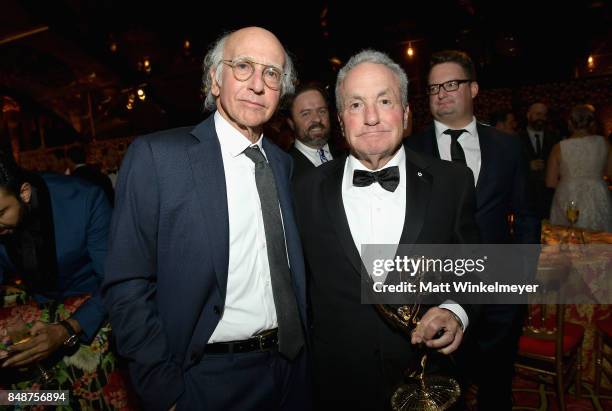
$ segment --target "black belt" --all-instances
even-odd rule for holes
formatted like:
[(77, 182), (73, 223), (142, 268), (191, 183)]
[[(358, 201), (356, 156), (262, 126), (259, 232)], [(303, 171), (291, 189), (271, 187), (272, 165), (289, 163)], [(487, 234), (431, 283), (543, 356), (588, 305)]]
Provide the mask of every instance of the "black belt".
[(241, 353), (272, 350), (278, 348), (278, 330), (276, 327), (275, 329), (264, 332), (249, 339), (245, 340), (207, 344), (204, 351), (206, 353), (212, 354), (235, 353)]

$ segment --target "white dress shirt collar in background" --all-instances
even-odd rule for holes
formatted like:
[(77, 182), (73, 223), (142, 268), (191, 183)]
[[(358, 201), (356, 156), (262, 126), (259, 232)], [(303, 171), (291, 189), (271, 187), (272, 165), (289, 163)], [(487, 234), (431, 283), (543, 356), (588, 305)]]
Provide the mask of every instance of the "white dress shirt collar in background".
[[(297, 150), (301, 152), (311, 163), (318, 167), (323, 163), (321, 159), (319, 154), (319, 150), (308, 146), (303, 143), (297, 139), (295, 139), (294, 144)], [(331, 152), (330, 152), (328, 143), (326, 143), (322, 148), (327, 159), (330, 162), (333, 158)]]
[[(457, 139), (464, 152), (467, 166), (471, 169), (474, 177), (474, 183), (477, 184), (481, 166), (481, 153), (475, 117), (472, 117), (472, 121), (465, 126), (458, 128), (467, 130)], [(450, 145), (451, 143), (451, 136), (443, 132), (452, 128), (434, 119), (436, 139), (441, 159), (451, 161)]]

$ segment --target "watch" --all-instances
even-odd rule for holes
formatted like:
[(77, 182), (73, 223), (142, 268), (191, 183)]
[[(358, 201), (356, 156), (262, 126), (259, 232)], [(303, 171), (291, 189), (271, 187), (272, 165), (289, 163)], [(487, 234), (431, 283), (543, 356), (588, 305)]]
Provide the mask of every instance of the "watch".
[(68, 338), (62, 343), (67, 347), (74, 347), (78, 342), (78, 337), (76, 332), (72, 326), (68, 321), (64, 320), (63, 320), (58, 323), (58, 324), (62, 325), (67, 331), (69, 335)]

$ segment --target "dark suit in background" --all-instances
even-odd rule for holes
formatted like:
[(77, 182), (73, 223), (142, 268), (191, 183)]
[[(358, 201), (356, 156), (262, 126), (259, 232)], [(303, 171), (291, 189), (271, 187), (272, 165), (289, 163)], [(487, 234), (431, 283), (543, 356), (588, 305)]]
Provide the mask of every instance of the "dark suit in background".
[(110, 178), (99, 170), (96, 166), (88, 164), (79, 164), (71, 173), (71, 175), (88, 181), (102, 188), (111, 206), (113, 206), (115, 193)]
[(546, 165), (551, 151), (554, 145), (560, 141), (559, 137), (548, 132), (544, 131), (538, 132), (542, 134), (542, 150), (538, 153), (535, 148), (526, 129), (520, 132), (519, 137), (526, 160), (530, 163), (534, 160), (544, 160), (544, 168), (541, 170), (528, 169), (528, 180), (529, 196), (535, 208), (537, 215), (540, 220), (549, 218), (552, 199), (554, 193), (554, 189), (547, 188), (545, 182)]
[[(293, 179), (299, 178), (310, 170), (315, 168), (315, 165), (301, 152), (297, 149), (295, 145), (292, 145), (288, 152), (292, 157), (294, 161)], [(344, 154), (341, 150), (337, 149), (336, 145), (329, 141), (328, 143), (330, 151), (332, 154), (333, 158), (338, 158)]]
[[(496, 244), (516, 243), (537, 244), (540, 238), (540, 226), (529, 200), (527, 186), (527, 166), (518, 137), (500, 132), (492, 127), (477, 123), (477, 130), (481, 156), (481, 166), (476, 189), (477, 207), (475, 217), (483, 243)], [(526, 307), (519, 305), (484, 305), (482, 309), (482, 315), (477, 332), (472, 334), (473, 340), (471, 345), (477, 344), (478, 350), (474, 353), (464, 352), (462, 368), (468, 372), (476, 370), (475, 377), (485, 397), (478, 396), (480, 409), (488, 410), (493, 403), (500, 405), (511, 398), (510, 389), (517, 343), (520, 335)], [(406, 145), (417, 151), (440, 157), (433, 125), (421, 133), (410, 137), (406, 141)], [(514, 233), (512, 237), (508, 218), (510, 214), (514, 215)]]

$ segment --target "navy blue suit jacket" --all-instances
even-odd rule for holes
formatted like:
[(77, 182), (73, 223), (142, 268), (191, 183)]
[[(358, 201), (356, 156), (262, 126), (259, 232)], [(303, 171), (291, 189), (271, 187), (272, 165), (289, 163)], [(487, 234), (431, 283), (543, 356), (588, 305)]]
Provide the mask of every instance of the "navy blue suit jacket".
[[(167, 130), (137, 139), (131, 145), (122, 164), (116, 188), (116, 202), (111, 228), (111, 238), (103, 293), (120, 354), (128, 359), (133, 380), (146, 408), (166, 410), (172, 406), (184, 390), (183, 373), (202, 359), (205, 347), (223, 312), (226, 293), (229, 255), (229, 227), (226, 185), (220, 145), (212, 115), (196, 127)], [(264, 138), (263, 147), (275, 177), (282, 214), (294, 290), (304, 325), (306, 308), (304, 263), (290, 195), (290, 179), (292, 164), (290, 156)]]
[[(48, 188), (51, 202), (55, 235), (58, 276), (57, 290), (47, 296), (60, 301), (66, 297), (89, 293), (92, 297), (81, 306), (72, 316), (79, 323), (83, 330), (82, 341), (90, 341), (95, 335), (106, 316), (100, 293), (108, 244), (108, 234), (112, 210), (104, 192), (98, 187), (76, 178), (56, 174), (46, 173), (41, 175)], [(8, 256), (5, 247), (0, 244), (0, 279), (5, 272), (17, 270)], [(39, 301), (44, 301), (48, 298), (36, 296)]]
[[(481, 167), (476, 187), (477, 209), (475, 217), (484, 243), (497, 244), (511, 243), (540, 244), (540, 224), (534, 212), (533, 207), (529, 200), (527, 186), (527, 178), (528, 166), (518, 138), (501, 132), (492, 127), (477, 123), (477, 129), (481, 154)], [(440, 158), (433, 124), (423, 132), (407, 138), (406, 145), (416, 151), (424, 153)], [(507, 217), (511, 212), (515, 215), (514, 232), (514, 239), (511, 238)]]

